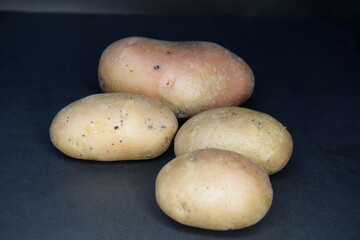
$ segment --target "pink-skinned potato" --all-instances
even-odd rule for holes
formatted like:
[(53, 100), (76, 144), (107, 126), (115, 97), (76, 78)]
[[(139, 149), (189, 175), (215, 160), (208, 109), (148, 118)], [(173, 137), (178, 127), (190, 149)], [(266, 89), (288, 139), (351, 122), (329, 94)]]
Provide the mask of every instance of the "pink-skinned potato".
[(143, 95), (160, 100), (169, 106), (178, 118), (188, 118), (209, 109), (228, 106), (238, 106), (247, 100), (252, 94), (254, 87), (254, 76), (252, 70), (244, 60), (232, 52), (217, 44), (210, 42), (191, 41), (177, 42), (164, 41), (140, 37), (128, 37), (117, 41), (109, 45), (103, 52), (100, 59), (98, 68), (99, 82), (101, 89), (105, 92), (123, 92)]

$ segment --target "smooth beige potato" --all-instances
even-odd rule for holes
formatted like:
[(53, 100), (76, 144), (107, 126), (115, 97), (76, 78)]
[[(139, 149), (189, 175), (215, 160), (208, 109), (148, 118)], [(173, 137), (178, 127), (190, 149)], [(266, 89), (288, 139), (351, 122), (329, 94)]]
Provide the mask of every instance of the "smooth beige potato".
[(269, 115), (264, 113), (245, 108), (235, 107), (228, 107), (209, 110), (201, 113), (193, 117), (183, 124), (176, 135), (174, 143), (175, 153), (178, 156), (187, 152), (191, 152), (199, 149), (212, 148), (216, 148), (229, 150), (237, 152), (246, 156), (257, 163), (265, 169), (268, 174), (272, 174), (281, 170), (288, 162), (292, 154), (293, 146), (291, 135), (281, 123)]
[(273, 193), (269, 177), (263, 169), (253, 162), (242, 155), (231, 151), (216, 149), (205, 149), (181, 155), (166, 164), (158, 174), (156, 181), (156, 201), (163, 212), (176, 221), (186, 225), (207, 229), (220, 230), (240, 229), (254, 224), (261, 220), (267, 213), (272, 203)]
[(103, 52), (99, 62), (98, 73), (100, 86), (104, 92), (123, 92), (139, 94), (160, 100), (168, 105), (174, 112), (178, 118), (187, 118), (208, 109), (227, 106), (236, 106), (244, 102), (251, 96), (254, 86), (254, 76), (252, 70), (243, 59), (218, 44), (207, 42), (176, 42), (164, 41), (140, 37), (129, 37), (117, 41), (108, 46)]
[(164, 104), (157, 100), (142, 96), (123, 93), (106, 93), (92, 95), (76, 101), (65, 107), (56, 115), (51, 124), (50, 129), (50, 138), (55, 147), (65, 154), (71, 157), (81, 159), (105, 161), (148, 159), (158, 156), (167, 150), (178, 128), (178, 124), (177, 119), (171, 110)]

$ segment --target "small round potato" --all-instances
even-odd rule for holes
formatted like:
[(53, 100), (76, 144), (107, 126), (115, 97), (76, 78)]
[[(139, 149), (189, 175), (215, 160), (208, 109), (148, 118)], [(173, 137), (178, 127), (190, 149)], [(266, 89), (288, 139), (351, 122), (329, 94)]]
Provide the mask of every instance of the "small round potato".
[(156, 200), (160, 208), (171, 218), (183, 224), (206, 229), (221, 230), (240, 229), (254, 224), (261, 220), (267, 213), (271, 205), (273, 197), (273, 193), (269, 177), (263, 169), (253, 162), (242, 155), (232, 151), (216, 149), (204, 149), (193, 152), (184, 154), (177, 157), (165, 165), (158, 174), (156, 181)]
[(232, 106), (237, 106), (245, 101), (251, 96), (254, 86), (254, 76), (252, 70), (244, 60), (232, 52), (217, 44), (210, 42), (191, 41), (179, 42), (164, 41), (140, 37), (127, 37), (119, 40), (109, 45), (103, 52), (99, 62), (98, 72), (100, 86), (104, 92), (124, 92), (144, 95), (164, 102), (172, 109), (178, 118), (188, 118), (200, 112), (217, 107)]
[(257, 163), (265, 169), (268, 174), (272, 174), (281, 170), (288, 162), (291, 156), (293, 147), (292, 139), (290, 134), (282, 124), (272, 117), (267, 114), (245, 108), (235, 107), (228, 107), (209, 110), (201, 113), (188, 120), (179, 130), (175, 138), (174, 146), (176, 156), (199, 149), (210, 148), (216, 148), (234, 151), (244, 155)]
[(97, 94), (89, 96), (74, 102), (62, 109), (55, 117), (50, 127), (50, 134), (51, 140), (55, 147), (70, 157), (82, 159), (104, 161), (127, 160), (148, 159), (153, 158), (161, 154), (167, 150), (178, 128), (178, 123), (176, 117), (169, 107), (157, 100), (143, 96), (121, 93), (108, 93), (106, 94)]

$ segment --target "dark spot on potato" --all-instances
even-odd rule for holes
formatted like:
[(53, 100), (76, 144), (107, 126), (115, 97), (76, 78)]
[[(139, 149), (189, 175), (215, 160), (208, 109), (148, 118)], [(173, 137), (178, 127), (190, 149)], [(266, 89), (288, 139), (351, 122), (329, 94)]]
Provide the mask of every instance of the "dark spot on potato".
[(79, 153), (79, 157), (82, 157), (84, 155), (80, 154)]
[(263, 125), (261, 121), (259, 120), (252, 119), (251, 121), (255, 123), (257, 127), (262, 128)]
[(161, 128), (164, 129), (167, 127), (165, 125), (161, 125)]
[(122, 140), (118, 141), (121, 143), (122, 143)]
[(67, 140), (70, 141), (70, 139)]
[(82, 133), (82, 137), (85, 137), (84, 133), (83, 135)]
[(166, 145), (169, 141), (169, 138), (167, 137), (165, 137), (165, 143)]
[(92, 150), (92, 147), (88, 148), (91, 150)]
[(119, 128), (119, 126), (114, 126), (114, 130), (120, 129)]
[(148, 130), (153, 130), (155, 128), (151, 125), (148, 125)]
[(166, 86), (167, 85), (171, 84), (168, 82), (170, 81), (166, 82)]
[(187, 114), (185, 108), (179, 108), (176, 113), (176, 116), (179, 118), (186, 117)]
[(154, 68), (156, 70), (160, 69), (160, 66), (159, 65), (155, 65)]
[(114, 145), (114, 143), (111, 144)]
[(93, 121), (90, 122), (93, 123)]
[(231, 112), (231, 116), (238, 116), (238, 114), (234, 112)]
[(133, 72), (133, 70), (130, 70), (130, 72)]
[(171, 55), (171, 52), (169, 51), (166, 52), (167, 55)]

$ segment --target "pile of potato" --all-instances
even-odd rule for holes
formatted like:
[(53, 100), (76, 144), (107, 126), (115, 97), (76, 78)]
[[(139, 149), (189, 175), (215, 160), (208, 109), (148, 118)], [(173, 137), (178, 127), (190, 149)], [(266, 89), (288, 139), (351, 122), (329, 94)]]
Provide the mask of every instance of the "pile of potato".
[[(159, 172), (155, 183), (156, 201), (165, 214), (182, 224), (206, 229), (219, 230), (240, 229), (254, 224), (261, 220), (269, 210), (272, 203), (273, 193), (268, 175), (280, 171), (287, 163), (291, 157), (293, 146), (291, 135), (281, 123), (267, 114), (238, 106), (250, 97), (254, 88), (254, 76), (252, 70), (242, 59), (223, 47), (209, 42), (170, 42), (138, 37), (129, 37), (113, 43), (104, 50), (99, 63), (99, 84), (104, 93), (92, 95), (78, 100), (63, 108), (55, 117), (50, 127), (50, 138), (55, 147), (70, 157), (87, 160), (108, 161), (150, 159), (157, 157), (167, 150), (174, 138), (174, 149), (176, 158), (168, 162)], [(189, 119), (178, 129), (178, 118)]]

